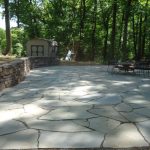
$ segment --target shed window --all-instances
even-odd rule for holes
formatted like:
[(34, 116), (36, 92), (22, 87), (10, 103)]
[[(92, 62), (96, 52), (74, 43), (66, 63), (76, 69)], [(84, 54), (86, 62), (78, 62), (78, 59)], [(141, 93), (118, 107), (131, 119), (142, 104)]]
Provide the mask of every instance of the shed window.
[(42, 45), (31, 45), (31, 56), (44, 56), (44, 46)]
[(55, 53), (55, 47), (52, 47), (52, 53)]

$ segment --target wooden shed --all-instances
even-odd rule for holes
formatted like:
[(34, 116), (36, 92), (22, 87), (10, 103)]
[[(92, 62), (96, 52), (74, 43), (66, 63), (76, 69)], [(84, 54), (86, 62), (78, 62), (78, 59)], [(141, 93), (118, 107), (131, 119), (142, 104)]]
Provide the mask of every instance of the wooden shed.
[(32, 39), (28, 41), (26, 47), (27, 45), (27, 54), (28, 56), (43, 57), (56, 57), (57, 49), (58, 49), (58, 45), (56, 41), (52, 40), (45, 39), (35, 38), (36, 39)]

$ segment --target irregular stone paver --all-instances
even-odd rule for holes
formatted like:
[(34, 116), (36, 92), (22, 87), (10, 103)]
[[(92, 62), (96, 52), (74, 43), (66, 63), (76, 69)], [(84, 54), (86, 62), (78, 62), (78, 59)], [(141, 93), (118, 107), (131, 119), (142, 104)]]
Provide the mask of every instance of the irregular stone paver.
[[(71, 121), (73, 122), (84, 127), (88, 127), (89, 129), (90, 125), (90, 122), (87, 120), (75, 120)], [(91, 128), (91, 130), (92, 130), (92, 129)]]
[(90, 114), (87, 110), (91, 108), (92, 107), (87, 106), (89, 107), (84, 107), (80, 106), (78, 107), (68, 107), (58, 108), (54, 110), (53, 110), (47, 114), (42, 116), (41, 118), (40, 116), (40, 119), (55, 120), (60, 120), (73, 119), (71, 120), (75, 119), (73, 120), (77, 119), (75, 120), (80, 119), (86, 119), (98, 116), (91, 113)]
[(125, 102), (128, 103), (138, 104), (142, 105), (146, 105), (150, 103), (150, 101), (143, 96), (144, 95), (140, 95), (134, 94), (136, 95), (129, 96), (127, 95), (124, 99)]
[(141, 133), (149, 143), (150, 145), (150, 120), (147, 121), (138, 123), (137, 124), (137, 125)]
[(97, 132), (86, 132), (72, 133), (68, 133), (52, 132), (48, 132), (42, 131), (41, 134), (39, 141), (40, 141), (39, 146), (39, 147), (46, 148), (52, 147), (55, 148), (85, 148), (100, 147), (101, 144), (104, 138), (104, 134), (101, 134)]
[(102, 98), (104, 95), (99, 93), (94, 93), (96, 94), (91, 94), (83, 96), (82, 96), (78, 99), (77, 100), (81, 102), (88, 103), (89, 101), (93, 101), (93, 100)]
[(134, 109), (142, 108), (149, 107), (150, 107), (150, 106), (149, 102), (148, 104), (134, 103), (127, 103)]
[(107, 105), (113, 105), (117, 104), (121, 102), (121, 99), (120, 95), (119, 97), (117, 93), (111, 94), (113, 93), (109, 94), (105, 94), (107, 95), (105, 97), (101, 99), (100, 104)]
[(150, 119), (150, 118), (144, 116), (136, 113), (134, 112), (124, 113), (126, 112), (121, 112), (122, 115), (130, 122), (137, 122), (146, 121)]
[[(27, 123), (29, 127), (30, 128), (44, 130), (50, 131), (63, 132), (79, 132), (80, 130), (80, 132), (84, 131), (82, 132), (88, 131), (92, 131), (92, 130), (76, 123), (71, 121), (56, 121), (40, 120), (30, 120), (30, 122), (27, 122)], [(79, 121), (81, 122), (83, 121)], [(83, 123), (79, 123), (81, 124)]]
[(106, 135), (105, 140), (103, 146), (106, 147), (116, 148), (135, 147), (149, 146), (149, 145), (144, 139), (140, 133), (138, 131), (136, 127), (132, 124), (123, 124), (121, 125)]
[(124, 103), (120, 103), (122, 104), (119, 104), (115, 107), (117, 111), (124, 112), (128, 112), (132, 111), (132, 107)]
[(54, 91), (56, 92), (52, 92), (46, 91), (48, 92), (44, 92), (44, 98), (46, 99), (55, 100), (59, 100), (59, 92)]
[(28, 104), (24, 106), (24, 112), (27, 113), (38, 116), (39, 115), (41, 115), (47, 113), (48, 111), (43, 109), (36, 105), (32, 104)]
[(136, 113), (146, 116), (150, 118), (150, 106), (149, 108), (145, 107), (146, 108), (136, 109), (135, 111)]
[(111, 131), (113, 129), (120, 125), (120, 123), (121, 122), (117, 121), (103, 117), (99, 117), (97, 118), (89, 119), (90, 124), (90, 128), (94, 129), (96, 131), (103, 133), (107, 133)]
[(149, 124), (150, 118), (150, 79), (143, 77), (119, 74), (111, 74), (106, 71), (108, 66), (50, 66), (52, 67), (38, 68), (33, 70), (27, 75), (25, 80), (19, 84), (11, 88), (7, 88), (0, 92), (0, 149), (8, 149), (55, 148), (99, 148), (103, 146), (106, 147), (110, 147), (123, 148), (148, 146), (148, 142), (150, 142)]
[(58, 107), (69, 106), (66, 104), (67, 103), (59, 100), (50, 100), (42, 99), (37, 101), (36, 101), (31, 104), (33, 104), (38, 106), (44, 109), (50, 110), (55, 107)]
[(121, 102), (121, 97), (117, 95), (119, 94), (107, 94), (103, 95), (105, 94), (101, 94), (97, 93), (99, 94), (94, 94), (94, 96), (92, 95), (87, 95), (83, 97), (82, 97), (79, 99), (77, 100), (79, 101), (90, 104), (90, 105), (95, 104), (93, 105), (97, 104), (108, 105), (113, 105), (117, 104)]
[(0, 110), (5, 110), (18, 109), (23, 108), (23, 105), (10, 102), (0, 102)]
[(2, 122), (9, 121), (10, 120), (19, 118), (22, 113), (24, 113), (24, 110), (22, 109), (11, 109), (13, 110), (0, 111), (0, 124)]
[(0, 136), (0, 148), (5, 149), (28, 149), (37, 148), (38, 144), (38, 140), (37, 142), (38, 136), (38, 132), (35, 130), (27, 129), (29, 130), (20, 131), (15, 133), (2, 136)]
[(122, 115), (118, 113), (114, 108), (110, 107), (106, 106), (108, 107), (103, 107), (91, 109), (90, 112), (91, 112), (98, 115), (102, 117), (105, 117), (113, 119), (118, 121), (127, 122), (127, 118), (126, 120), (123, 116), (120, 116)]
[(148, 92), (149, 94), (149, 90), (148, 90), (150, 87), (149, 83), (149, 79), (147, 80), (143, 80), (143, 83), (139, 85), (139, 89), (145, 92)]
[(20, 122), (12, 120), (11, 119), (8, 123), (8, 121), (4, 122), (1, 122), (0, 125), (0, 135), (2, 135), (15, 132), (20, 131), (26, 129), (26, 127)]

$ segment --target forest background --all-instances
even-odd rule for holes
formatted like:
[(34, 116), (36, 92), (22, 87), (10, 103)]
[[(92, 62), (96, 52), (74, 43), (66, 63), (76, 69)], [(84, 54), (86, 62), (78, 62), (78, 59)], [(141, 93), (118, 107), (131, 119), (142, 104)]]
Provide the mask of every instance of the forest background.
[[(29, 39), (36, 38), (55, 39), (59, 45), (59, 58), (65, 57), (68, 49), (72, 49), (75, 54), (75, 60), (103, 62), (103, 63), (113, 59), (122, 60), (130, 59), (139, 60), (145, 58), (150, 58), (150, 4), (149, 0), (0, 0), (0, 5), (3, 9), (3, 15), (6, 20), (6, 30), (0, 28), (0, 53), (5, 54), (12, 54), (18, 56), (26, 56), (26, 43)], [(13, 28), (10, 28), (10, 19), (14, 19), (17, 23), (17, 27)]]

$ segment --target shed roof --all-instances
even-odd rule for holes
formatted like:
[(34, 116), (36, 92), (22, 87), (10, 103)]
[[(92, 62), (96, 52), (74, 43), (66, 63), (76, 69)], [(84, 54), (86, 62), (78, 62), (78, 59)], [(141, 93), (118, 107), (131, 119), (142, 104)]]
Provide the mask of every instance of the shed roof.
[(38, 38), (34, 38), (28, 41), (38, 40), (45, 41), (49, 43), (50, 45), (57, 46), (58, 45), (57, 41), (55, 41), (51, 39)]

